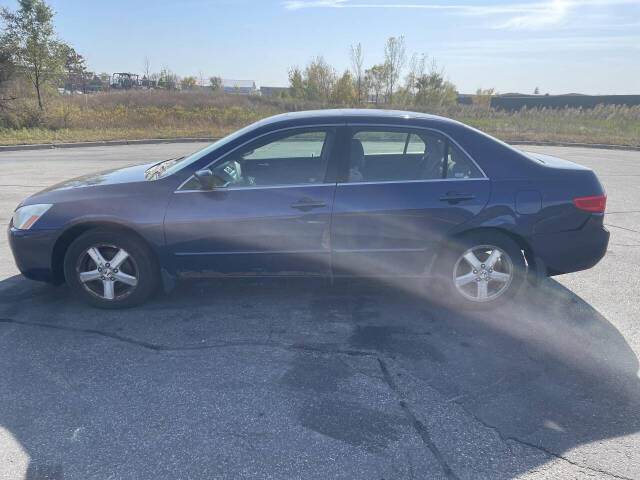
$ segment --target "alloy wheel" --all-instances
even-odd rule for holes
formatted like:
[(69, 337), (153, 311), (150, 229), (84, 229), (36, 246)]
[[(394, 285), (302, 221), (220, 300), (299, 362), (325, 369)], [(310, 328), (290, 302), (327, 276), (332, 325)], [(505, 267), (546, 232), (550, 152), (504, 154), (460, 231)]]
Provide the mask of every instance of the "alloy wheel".
[(85, 250), (78, 260), (76, 268), (79, 282), (88, 292), (97, 297), (109, 301), (120, 300), (128, 296), (137, 288), (139, 280), (139, 272), (135, 260), (127, 251), (114, 245), (106, 244), (93, 245)]
[(475, 302), (486, 302), (494, 300), (506, 292), (512, 282), (514, 274), (513, 264), (508, 254), (498, 247), (491, 245), (479, 245), (466, 250), (456, 261), (453, 271), (453, 282), (458, 292), (466, 298)]

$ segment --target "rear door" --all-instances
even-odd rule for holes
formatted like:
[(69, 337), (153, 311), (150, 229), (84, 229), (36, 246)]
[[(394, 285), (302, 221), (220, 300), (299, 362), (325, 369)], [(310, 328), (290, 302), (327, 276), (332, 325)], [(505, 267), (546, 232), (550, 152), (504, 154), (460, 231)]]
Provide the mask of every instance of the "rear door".
[(210, 167), (216, 172), (226, 172), (232, 180), (228, 186), (211, 191), (202, 191), (194, 178), (190, 179), (174, 194), (167, 211), (165, 225), (167, 243), (173, 255), (175, 271), (185, 276), (262, 275), (293, 275), (326, 274), (330, 272), (330, 217), (335, 188), (335, 174), (329, 179), (337, 128), (331, 127), (307, 127), (277, 132), (255, 140), (214, 162)]
[(490, 183), (481, 170), (457, 144), (439, 132), (423, 129), (364, 126), (351, 126), (348, 133), (350, 152), (336, 191), (332, 224), (332, 264), (335, 275), (360, 276), (417, 275), (422, 273), (435, 251), (435, 247), (457, 226), (469, 220), (483, 209), (489, 199)]

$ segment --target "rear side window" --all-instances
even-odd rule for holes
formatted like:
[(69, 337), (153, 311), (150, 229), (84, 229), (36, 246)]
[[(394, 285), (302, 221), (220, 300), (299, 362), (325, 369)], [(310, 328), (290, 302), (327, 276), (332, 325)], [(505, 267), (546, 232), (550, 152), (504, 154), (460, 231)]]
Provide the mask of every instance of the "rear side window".
[(410, 134), (408, 137), (407, 145), (405, 153), (408, 154), (424, 154), (425, 152), (426, 146), (425, 142), (419, 135), (415, 134)]
[(450, 142), (448, 152), (446, 166), (445, 178), (459, 179), (474, 178), (481, 178), (482, 174), (476, 166), (462, 150), (454, 144)]
[(391, 129), (356, 130), (352, 135), (350, 145), (348, 183), (365, 182), (452, 179), (481, 178), (482, 173), (462, 150), (442, 135), (431, 131)]
[(407, 133), (397, 132), (373, 131), (362, 131), (355, 134), (353, 138), (359, 141), (362, 145), (365, 156), (378, 155), (398, 155), (403, 154), (407, 137)]

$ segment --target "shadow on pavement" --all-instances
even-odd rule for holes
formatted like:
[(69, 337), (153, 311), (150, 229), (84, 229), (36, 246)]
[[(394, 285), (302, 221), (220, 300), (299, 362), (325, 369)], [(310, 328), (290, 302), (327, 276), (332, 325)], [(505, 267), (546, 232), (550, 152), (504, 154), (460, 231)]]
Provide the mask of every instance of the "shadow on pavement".
[(184, 282), (170, 295), (157, 298), (144, 307), (123, 311), (95, 311), (71, 299), (66, 289), (34, 284), (17, 276), (0, 282), (0, 425), (0, 448), (13, 464), (0, 468), (29, 479), (213, 477), (338, 478), (509, 478), (537, 469), (558, 458), (577, 471), (631, 477), (640, 474), (636, 445), (615, 438), (640, 431), (638, 360), (622, 336), (597, 310), (551, 279), (535, 290), (527, 287), (517, 303), (491, 312), (454, 312), (424, 300), (404, 289), (362, 282), (327, 284), (310, 280), (241, 280)]

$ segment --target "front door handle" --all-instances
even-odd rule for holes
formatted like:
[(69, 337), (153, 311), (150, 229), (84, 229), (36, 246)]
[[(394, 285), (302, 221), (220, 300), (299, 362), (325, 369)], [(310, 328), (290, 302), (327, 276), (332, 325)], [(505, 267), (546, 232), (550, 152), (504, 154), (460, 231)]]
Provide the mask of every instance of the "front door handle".
[(297, 209), (303, 211), (309, 211), (313, 209), (318, 208), (326, 207), (326, 202), (322, 201), (316, 201), (306, 197), (301, 199), (297, 202), (292, 204), (291, 208)]
[(471, 200), (475, 198), (475, 195), (466, 193), (448, 192), (440, 197), (440, 201), (444, 202), (455, 203), (466, 200)]

